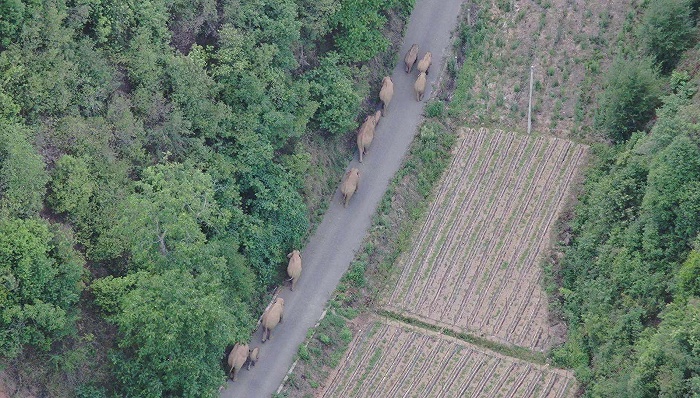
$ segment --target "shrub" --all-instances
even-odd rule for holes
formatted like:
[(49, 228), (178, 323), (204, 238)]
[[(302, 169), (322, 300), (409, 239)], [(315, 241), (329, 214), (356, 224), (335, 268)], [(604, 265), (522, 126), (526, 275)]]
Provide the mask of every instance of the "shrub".
[(51, 231), (48, 224), (42, 220), (29, 220), (14, 219), (0, 221), (0, 306), (0, 357), (15, 358), (23, 349), (26, 344), (47, 351), (54, 342), (69, 334), (74, 329), (73, 306), (78, 301), (82, 287), (81, 281), (83, 269), (81, 259), (72, 247), (74, 243), (65, 235), (58, 231)]
[(319, 67), (313, 70), (307, 75), (312, 84), (310, 90), (312, 99), (320, 103), (314, 118), (320, 127), (334, 135), (339, 135), (355, 129), (357, 125), (355, 119), (359, 113), (361, 98), (354, 86), (352, 75), (352, 69), (348, 66), (341, 64), (337, 53), (328, 53), (321, 61)]
[(599, 104), (595, 117), (595, 126), (603, 131), (608, 138), (615, 142), (621, 142), (626, 140), (630, 137), (631, 133), (642, 129), (654, 114), (655, 108), (659, 105), (662, 92), (661, 87), (662, 83), (652, 59), (648, 57), (637, 59), (616, 59), (607, 74), (604, 89), (598, 99)]
[(428, 103), (425, 108), (425, 112), (426, 116), (430, 118), (442, 116), (444, 111), (444, 103), (441, 101), (437, 100), (433, 100)]
[(691, 14), (691, 3), (687, 0), (652, 0), (645, 11), (643, 19), (638, 29), (637, 35), (643, 43), (647, 53), (655, 58), (664, 73), (671, 72), (684, 51), (691, 46), (695, 29)]

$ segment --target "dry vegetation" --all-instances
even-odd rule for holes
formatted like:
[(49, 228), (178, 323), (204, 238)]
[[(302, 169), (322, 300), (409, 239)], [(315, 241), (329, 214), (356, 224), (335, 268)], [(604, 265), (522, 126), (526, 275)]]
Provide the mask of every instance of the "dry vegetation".
[(411, 250), (406, 252), (397, 264), (401, 274), (388, 285), (394, 287), (385, 299), (385, 308), (430, 323), (479, 335), (500, 343), (517, 345), (538, 351), (545, 351), (558, 341), (549, 324), (546, 297), (540, 286), (542, 271), (539, 265), (543, 254), (547, 251), (552, 225), (564, 203), (571, 184), (585, 158), (587, 147), (554, 137), (532, 137), (499, 131), (482, 130), (464, 130), (451, 167), (440, 182), (428, 215), (419, 231), (412, 240)]
[(404, 324), (383, 319), (368, 318), (368, 322), (359, 331), (338, 370), (327, 379), (316, 396), (323, 397), (488, 397), (540, 397), (557, 398), (571, 396), (576, 387), (572, 373), (511, 358), (438, 333), (433, 333)]
[(488, 13), (493, 24), (497, 27), (483, 46), (483, 57), (486, 67), (476, 74), (464, 122), (469, 125), (484, 124), (509, 130), (526, 130), (527, 119), (530, 65), (534, 67), (533, 130), (558, 136), (582, 138), (591, 136), (594, 93), (600, 89), (602, 73), (611, 64), (613, 44), (631, 29), (631, 17), (626, 14), (632, 8), (631, 1), (601, 2), (566, 0), (548, 0), (526, 1), (496, 0), (482, 13)]

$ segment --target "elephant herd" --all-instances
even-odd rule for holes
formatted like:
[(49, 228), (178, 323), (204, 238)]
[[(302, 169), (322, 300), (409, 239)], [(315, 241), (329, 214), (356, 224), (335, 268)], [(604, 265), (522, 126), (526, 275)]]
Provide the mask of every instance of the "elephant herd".
[[(393, 82), (390, 76), (385, 76), (382, 81), (379, 97), (382, 104), (382, 109), (366, 117), (357, 134), (357, 145), (359, 153), (359, 160), (361, 164), (374, 137), (375, 129), (381, 117), (387, 115), (394, 91)], [(260, 353), (260, 347), (251, 347), (247, 344), (236, 343), (228, 356), (229, 376), (235, 382), (239, 372), (247, 362), (247, 370), (258, 361)], [(284, 307), (284, 299), (278, 296), (273, 302), (263, 313), (261, 321), (262, 327), (262, 344), (271, 338), (271, 333), (276, 326), (283, 321)], [(345, 175), (340, 187), (344, 207), (346, 207), (359, 186), (360, 172), (358, 168), (351, 168)], [(427, 80), (426, 76), (432, 61), (431, 52), (426, 52), (417, 65), (418, 76), (414, 84), (414, 89), (417, 101), (421, 101), (426, 87)], [(299, 250), (294, 250), (286, 256), (289, 260), (287, 270), (292, 292), (301, 275), (302, 267), (301, 254)], [(410, 73), (418, 57), (419, 48), (417, 44), (413, 44), (404, 57), (406, 73)]]
[[(359, 163), (363, 162), (364, 155), (366, 155), (374, 137), (375, 129), (381, 117), (388, 115), (389, 107), (393, 96), (394, 88), (393, 82), (390, 76), (385, 76), (382, 81), (382, 86), (379, 93), (379, 97), (382, 104), (382, 109), (374, 114), (367, 116), (357, 132), (357, 146), (359, 154)], [(344, 176), (340, 186), (340, 190), (342, 195), (342, 202), (345, 208), (359, 186), (360, 172), (358, 168), (351, 168)], [(428, 50), (418, 63), (417, 68), (419, 73), (414, 85), (414, 89), (417, 101), (421, 101), (423, 97), (426, 87), (428, 70), (432, 62), (432, 54)], [(404, 57), (405, 67), (406, 73), (411, 73), (413, 66), (418, 59), (419, 47), (417, 44), (413, 44)]]
[[(249, 371), (252, 364), (254, 367), (259, 358), (260, 352), (260, 347), (249, 348), (248, 344), (236, 343), (228, 356), (227, 361), (230, 368), (229, 375), (232, 380), (236, 381), (239, 372), (246, 363)], [(261, 319), (262, 331), (262, 344), (271, 338), (271, 333), (276, 326), (283, 321), (284, 311), (284, 299), (278, 296), (273, 302), (264, 312)], [(289, 258), (287, 270), (291, 283), (291, 290), (293, 291), (301, 274), (302, 270), (301, 254), (299, 250), (294, 250), (286, 256)]]

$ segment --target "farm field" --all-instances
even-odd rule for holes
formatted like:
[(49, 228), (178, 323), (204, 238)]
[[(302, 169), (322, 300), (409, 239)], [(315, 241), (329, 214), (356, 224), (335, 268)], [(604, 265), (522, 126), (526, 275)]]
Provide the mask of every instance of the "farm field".
[(414, 235), (412, 249), (402, 254), (397, 266), (399, 271), (381, 305), (384, 309), (442, 327), (477, 335), (499, 343), (519, 346), (541, 352), (546, 351), (557, 337), (548, 323), (546, 294), (540, 288), (541, 273), (540, 262), (548, 247), (551, 227), (564, 203), (571, 184), (586, 156), (587, 147), (567, 140), (549, 136), (531, 136), (483, 128), (464, 130), (456, 147), (453, 163), (438, 185), (434, 200), (420, 230)]
[(369, 317), (365, 327), (357, 334), (339, 367), (326, 381), (316, 396), (325, 397), (458, 397), (466, 396), (483, 397), (540, 397), (557, 398), (574, 396), (576, 385), (574, 377), (570, 372), (530, 363), (502, 355), (441, 334), (427, 331), (408, 325), (375, 317)]

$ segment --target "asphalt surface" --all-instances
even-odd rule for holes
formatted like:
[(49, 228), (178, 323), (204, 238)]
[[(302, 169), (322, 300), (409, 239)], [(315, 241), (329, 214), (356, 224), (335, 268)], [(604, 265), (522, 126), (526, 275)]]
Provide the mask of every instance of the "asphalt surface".
[[(374, 139), (361, 165), (356, 152), (354, 160), (347, 166), (360, 168), (360, 184), (346, 209), (342, 207), (340, 190), (337, 190), (321, 223), (307, 245), (301, 249), (303, 270), (294, 292), (290, 291), (288, 283), (279, 294), (285, 301), (284, 321), (273, 330), (271, 340), (261, 344), (261, 328), (252, 336), (251, 347), (260, 346), (259, 362), (249, 371), (242, 369), (235, 384), (229, 380), (220, 397), (253, 398), (269, 397), (276, 392), (290, 368), (300, 345), (306, 338), (307, 331), (316, 324), (339, 281), (353, 259), (371, 223), (371, 219), (392, 178), (399, 168), (421, 121), (424, 106), (443, 67), (451, 42), (451, 33), (456, 26), (462, 0), (417, 0), (408, 24), (398, 63), (392, 73), (394, 94), (388, 113), (378, 123)], [(413, 43), (419, 44), (419, 61), (427, 50), (432, 52), (433, 63), (429, 71), (427, 88), (422, 102), (417, 102), (413, 87), (417, 74), (417, 60), (410, 75), (404, 71), (403, 56)]]

